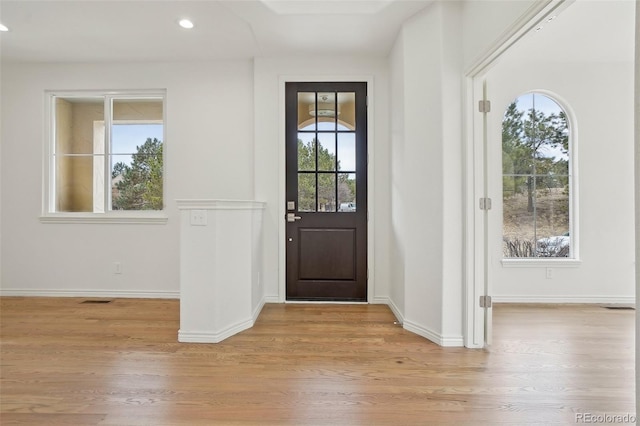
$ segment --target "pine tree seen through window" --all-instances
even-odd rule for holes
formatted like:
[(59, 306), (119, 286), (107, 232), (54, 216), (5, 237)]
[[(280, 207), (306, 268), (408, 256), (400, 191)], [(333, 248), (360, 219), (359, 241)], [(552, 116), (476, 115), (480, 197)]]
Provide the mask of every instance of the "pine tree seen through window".
[[(112, 210), (162, 210), (163, 204), (163, 157), (162, 124), (122, 124), (113, 126), (112, 137), (113, 142), (112, 146), (116, 147), (116, 141), (120, 141), (124, 145), (135, 145), (130, 148), (131, 154), (120, 154), (112, 156), (112, 167), (111, 171), (112, 187)], [(145, 143), (137, 143), (143, 139)]]
[(503, 119), (502, 128), (503, 204), (503, 258), (562, 258), (573, 257), (573, 248), (571, 242), (571, 170), (570, 131), (565, 111), (550, 97), (537, 93), (529, 93), (518, 98), (508, 106)]

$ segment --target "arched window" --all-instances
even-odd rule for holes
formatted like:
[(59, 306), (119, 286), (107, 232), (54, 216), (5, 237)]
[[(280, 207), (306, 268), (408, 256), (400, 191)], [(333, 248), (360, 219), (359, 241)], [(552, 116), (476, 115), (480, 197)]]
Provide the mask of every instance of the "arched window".
[(503, 258), (574, 258), (574, 249), (571, 239), (572, 219), (571, 192), (572, 188), (570, 128), (566, 112), (555, 100), (542, 93), (528, 93), (515, 99), (506, 109), (502, 124), (503, 209)]

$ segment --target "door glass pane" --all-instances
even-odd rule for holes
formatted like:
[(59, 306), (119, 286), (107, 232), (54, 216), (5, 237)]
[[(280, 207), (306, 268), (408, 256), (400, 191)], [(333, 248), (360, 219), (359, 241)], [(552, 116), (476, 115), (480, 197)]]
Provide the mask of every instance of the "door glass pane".
[(356, 173), (340, 173), (338, 176), (338, 192), (339, 212), (356, 212)]
[(313, 105), (310, 109), (311, 115), (317, 117), (319, 130), (336, 130), (336, 100), (335, 93), (331, 92), (319, 92), (317, 95), (317, 105)]
[(356, 146), (355, 133), (338, 133), (338, 169), (341, 171), (356, 171)]
[(336, 167), (335, 138), (335, 133), (318, 133), (318, 170), (327, 171), (335, 171)]
[(315, 163), (315, 152), (316, 146), (315, 133), (298, 133), (298, 171), (315, 171), (316, 168)]
[(336, 212), (336, 178), (334, 173), (324, 173), (322, 174), (318, 174), (318, 206), (317, 211), (322, 212)]
[(315, 173), (298, 173), (298, 211), (305, 212), (315, 212), (316, 196), (316, 190)]
[(303, 129), (312, 130), (316, 130), (316, 124), (315, 115), (312, 115), (315, 109), (315, 92), (298, 92), (297, 111), (298, 111), (297, 120), (297, 129), (299, 130)]
[(318, 118), (318, 130), (330, 131), (334, 131), (336, 129), (336, 125), (334, 119), (331, 119), (331, 121), (325, 121), (329, 119), (326, 118), (322, 119)]
[(340, 92), (337, 96), (338, 103), (339, 119), (340, 124), (350, 130), (356, 130), (355, 117), (355, 93), (351, 92)]

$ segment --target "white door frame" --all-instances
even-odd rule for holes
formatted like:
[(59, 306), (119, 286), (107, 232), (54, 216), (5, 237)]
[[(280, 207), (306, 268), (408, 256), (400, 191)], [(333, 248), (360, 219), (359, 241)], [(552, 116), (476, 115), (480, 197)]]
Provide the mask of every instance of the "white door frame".
[(486, 135), (485, 114), (479, 112), (478, 103), (484, 96), (484, 78), (489, 69), (493, 67), (498, 59), (521, 39), (551, 16), (555, 15), (576, 0), (542, 0), (532, 5), (523, 15), (506, 30), (503, 34), (465, 73), (465, 132), (463, 136), (464, 186), (463, 192), (464, 202), (464, 273), (465, 291), (464, 346), (471, 348), (482, 348), (490, 341), (491, 331), (491, 308), (480, 308), (479, 303), (480, 296), (491, 296), (491, 283), (489, 278), (487, 238), (489, 230), (487, 224), (487, 210), (480, 210), (479, 199), (485, 197), (498, 197), (502, 194), (491, 194), (487, 184)]

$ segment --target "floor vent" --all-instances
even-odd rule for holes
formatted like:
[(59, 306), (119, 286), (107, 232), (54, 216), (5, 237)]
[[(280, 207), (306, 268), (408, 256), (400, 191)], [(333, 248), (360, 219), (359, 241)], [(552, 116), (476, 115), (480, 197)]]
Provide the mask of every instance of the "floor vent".
[(105, 304), (110, 303), (113, 301), (111, 300), (87, 300), (80, 302), (83, 304)]
[(635, 307), (629, 306), (604, 306), (604, 308), (614, 310), (635, 310)]

